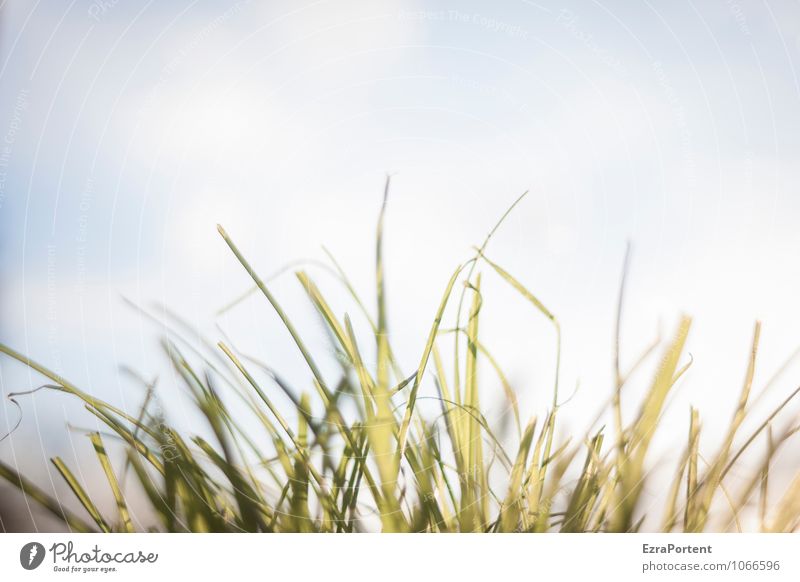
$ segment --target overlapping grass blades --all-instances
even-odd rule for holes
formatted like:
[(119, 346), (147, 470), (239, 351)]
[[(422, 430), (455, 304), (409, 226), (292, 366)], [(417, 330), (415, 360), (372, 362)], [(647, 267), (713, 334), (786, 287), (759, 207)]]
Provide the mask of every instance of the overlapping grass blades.
[[(443, 292), (412, 367), (406, 370), (392, 348), (383, 243), (389, 188), (388, 178), (377, 224), (375, 263), (375, 312), (371, 312), (331, 253), (328, 270), (352, 301), (353, 313), (336, 313), (309, 271), (317, 264), (297, 265), (297, 280), (329, 336), (341, 368), (339, 377), (325, 377), (301, 331), (222, 226), (219, 234), (277, 315), (308, 369), (308, 384), (293, 387), (263, 362), (238, 351), (230, 340), (196, 342), (184, 338), (185, 323), (173, 317), (163, 348), (211, 435), (208, 439), (175, 426), (157, 407), (157, 391), (150, 384), (139, 412), (129, 413), (85, 393), (63, 378), (5, 345), (0, 351), (49, 379), (45, 388), (80, 398), (101, 429), (88, 434), (108, 486), (107, 511), (61, 458), (52, 463), (76, 501), (65, 503), (21, 475), (16, 468), (0, 462), (0, 476), (75, 531), (130, 531), (146, 529), (174, 531), (351, 532), (370, 530), (401, 532), (530, 532), (636, 531), (645, 528), (674, 532), (740, 529), (743, 514), (754, 513), (760, 530), (795, 531), (800, 523), (800, 475), (770, 503), (770, 471), (780, 460), (777, 454), (800, 430), (791, 424), (776, 433), (779, 421), (800, 389), (793, 392), (744, 438), (738, 434), (749, 414), (760, 327), (756, 328), (742, 392), (722, 444), (713, 456), (703, 457), (700, 411), (690, 410), (686, 449), (673, 468), (656, 467), (673, 475), (659, 512), (643, 502), (649, 474), (655, 466), (651, 446), (671, 392), (692, 361), (684, 352), (692, 322), (684, 317), (670, 342), (647, 350), (636, 366), (657, 348), (663, 355), (636, 413), (626, 421), (621, 403), (629, 376), (619, 369), (619, 338), (616, 350), (616, 385), (611, 387), (608, 404), (597, 417), (613, 421), (613, 434), (593, 426), (563, 437), (565, 406), (559, 399), (562, 327), (553, 312), (525, 284), (487, 256), (487, 247), (507, 211), (472, 256), (442, 279)], [(553, 334), (553, 383), (548, 387), (550, 407), (536, 416), (522, 412), (512, 384), (480, 334), (485, 302), (483, 278), (490, 276), (518, 292), (521, 309), (532, 309)], [(501, 438), (493, 420), (486, 418), (487, 395), (480, 369), (492, 370), (513, 415), (515, 435)], [(742, 461), (762, 439), (767, 451), (754, 471)], [(229, 412), (231, 402), (243, 403), (251, 418), (244, 419)], [(420, 402), (437, 399), (442, 415), (436, 419)], [(358, 335), (353, 317), (365, 320), (370, 333)], [(453, 349), (451, 363), (441, 354), (444, 341)], [(142, 505), (155, 517), (148, 521), (138, 518)], [(374, 362), (364, 355), (374, 346)], [(15, 404), (23, 393), (8, 395)], [(443, 325), (452, 315), (454, 327)], [(224, 309), (235, 308), (241, 297)]]

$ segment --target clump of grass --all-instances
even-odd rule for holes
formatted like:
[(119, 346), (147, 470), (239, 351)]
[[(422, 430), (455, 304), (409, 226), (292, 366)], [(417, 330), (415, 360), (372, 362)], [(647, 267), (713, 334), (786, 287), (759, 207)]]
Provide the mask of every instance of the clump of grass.
[[(520, 281), (487, 256), (487, 245), (508, 211), (473, 255), (450, 274), (413, 370), (405, 370), (396, 359), (389, 334), (383, 258), (383, 222), (389, 185), (388, 178), (376, 236), (376, 310), (372, 314), (332, 255), (330, 268), (372, 333), (358, 338), (348, 314), (336, 314), (311, 276), (301, 269), (295, 273), (303, 292), (320, 316), (342, 366), (334, 381), (324, 375), (298, 328), (222, 226), (219, 234), (283, 324), (311, 374), (308, 386), (293, 387), (271, 370), (222, 341), (204, 347), (183, 341), (177, 332), (163, 343), (164, 351), (213, 435), (212, 441), (181, 431), (155, 409), (155, 388), (149, 384), (142, 407), (134, 415), (82, 391), (72, 383), (3, 344), (0, 351), (32, 368), (50, 381), (43, 388), (64, 392), (80, 400), (105, 428), (88, 434), (117, 510), (105, 515), (61, 458), (51, 460), (83, 511), (73, 512), (7, 464), (0, 463), (0, 475), (75, 531), (134, 531), (126, 487), (136, 483), (159, 524), (152, 529), (167, 531), (353, 532), (376, 529), (387, 532), (635, 532), (658, 517), (643, 502), (649, 472), (654, 466), (650, 444), (661, 425), (666, 399), (691, 362), (683, 352), (692, 321), (683, 317), (670, 342), (652, 346), (645, 355), (661, 348), (663, 357), (634, 417), (623, 419), (621, 395), (631, 373), (623, 374), (616, 357), (616, 385), (607, 405), (598, 415), (612, 415), (615, 428), (592, 431), (582, 440), (556, 438), (563, 413), (558, 393), (562, 329), (555, 314)], [(685, 451), (672, 471), (672, 481), (655, 530), (693, 532), (739, 528), (741, 515), (757, 503), (758, 528), (765, 531), (796, 531), (800, 523), (800, 473), (780, 500), (768, 499), (770, 470), (780, 448), (799, 430), (793, 426), (776, 436), (772, 423), (800, 390), (794, 391), (747, 436), (738, 434), (748, 414), (761, 326), (757, 323), (739, 403), (719, 449), (708, 458), (701, 456), (701, 416), (692, 408)], [(551, 325), (557, 354), (550, 410), (541, 418), (524, 418), (512, 386), (479, 334), (484, 299), (481, 284), (483, 276), (497, 277), (519, 293), (522, 307), (540, 314), (543, 325)], [(501, 441), (483, 412), (477, 368), (482, 358), (496, 373), (508, 400), (519, 436), (511, 446)], [(742, 455), (762, 438), (768, 445), (760, 468), (742, 480)], [(240, 398), (262, 430), (256, 436), (230, 412), (230, 398)], [(433, 394), (441, 409), (441, 424), (425, 416), (419, 405), (421, 393)], [(110, 438), (124, 446), (125, 458), (113, 463), (105, 449)], [(742, 486), (731, 492), (727, 477), (737, 467)], [(455, 305), (455, 326), (448, 328), (442, 322), (449, 306)], [(363, 351), (372, 342), (378, 362), (369, 366)], [(446, 362), (439, 348), (446, 340), (452, 348), (452, 362)], [(291, 407), (276, 404), (276, 390), (281, 392)]]

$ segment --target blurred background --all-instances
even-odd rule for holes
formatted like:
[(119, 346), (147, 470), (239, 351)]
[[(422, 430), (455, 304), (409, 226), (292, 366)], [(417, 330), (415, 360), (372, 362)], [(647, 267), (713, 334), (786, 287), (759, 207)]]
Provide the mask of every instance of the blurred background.
[[(669, 429), (659, 436), (663, 454), (677, 453), (675, 438), (685, 439), (689, 404), (701, 408), (709, 447), (730, 418), (743, 380), (755, 319), (764, 321), (756, 393), (800, 345), (800, 190), (800, 79), (800, 4), (790, 0), (655, 3), (551, 1), (460, 2), (204, 1), (129, 2), (124, 0), (0, 0), (0, 339), (90, 392), (135, 412), (145, 391), (124, 369), (158, 380), (163, 406), (173, 420), (190, 427), (193, 420), (156, 341), (167, 329), (130, 306), (130, 301), (163, 319), (167, 308), (215, 341), (227, 334), (299, 386), (309, 386), (307, 370), (263, 298), (252, 296), (221, 317), (217, 311), (249, 288), (249, 280), (215, 231), (221, 222), (261, 273), (268, 275), (295, 259), (324, 259), (322, 244), (333, 253), (366, 297), (374, 290), (374, 232), (386, 173), (393, 174), (386, 224), (386, 259), (392, 340), (404, 367), (413, 370), (448, 277), (522, 191), (529, 192), (495, 237), (487, 254), (532, 289), (563, 322), (565, 393), (580, 385), (569, 406), (565, 430), (590, 417), (612, 391), (615, 307), (626, 244), (633, 245), (622, 329), (623, 368), (660, 334), (668, 338), (681, 312), (696, 318), (688, 348), (695, 362), (671, 401)], [(83, 429), (96, 427), (94, 419), (68, 397), (44, 391), (20, 399), (21, 426), (0, 445), (0, 458), (71, 504), (48, 465), (57, 454), (73, 466), (89, 490), (108, 495), (92, 481), (99, 471)], [(483, 335), (519, 393), (525, 417), (549, 404), (554, 357), (551, 327), (487, 272)], [(0, 359), (0, 436), (14, 428), (20, 413), (4, 396), (43, 385), (43, 378), (6, 357)], [(0, 485), (0, 524), (5, 531), (57, 529), (5, 483)], [(324, 336), (293, 275), (275, 278), (271, 286), (312, 343), (324, 345)], [(799, 382), (800, 368), (792, 361), (760, 402), (765, 411)], [(353, 310), (340, 296), (336, 311)], [(333, 285), (319, 272), (320, 287)]]

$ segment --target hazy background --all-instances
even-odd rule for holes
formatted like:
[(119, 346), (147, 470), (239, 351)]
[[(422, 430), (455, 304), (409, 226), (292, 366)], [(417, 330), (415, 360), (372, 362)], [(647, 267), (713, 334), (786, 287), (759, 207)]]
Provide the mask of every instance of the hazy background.
[[(448, 277), (519, 193), (530, 191), (493, 242), (488, 254), (530, 287), (561, 318), (564, 335), (564, 391), (581, 384), (567, 414), (576, 427), (611, 393), (615, 303), (626, 242), (634, 244), (623, 332), (623, 364), (628, 365), (659, 332), (668, 337), (681, 311), (696, 317), (689, 345), (695, 363), (672, 403), (664, 449), (685, 438), (689, 403), (701, 407), (709, 444), (729, 418), (744, 375), (754, 320), (765, 321), (757, 390), (800, 343), (800, 164), (800, 81), (800, 4), (793, 1), (543, 2), (252, 2), (0, 1), (0, 341), (30, 356), (92, 393), (134, 410), (143, 390), (118, 371), (121, 364), (162, 380), (163, 398), (176, 422), (191, 422), (155, 341), (162, 331), (125, 304), (122, 296), (144, 306), (167, 305), (218, 340), (217, 322), (244, 349), (273, 365), (299, 386), (310, 387), (307, 372), (266, 303), (255, 296), (221, 319), (214, 312), (248, 287), (248, 280), (215, 231), (222, 222), (258, 270), (267, 275), (294, 258), (323, 258), (322, 243), (334, 253), (366, 297), (373, 289), (373, 236), (386, 172), (395, 174), (385, 229), (392, 336), (405, 369), (413, 369)], [(554, 353), (549, 325), (487, 272), (484, 336), (520, 393), (525, 417), (549, 403)], [(73, 465), (89, 451), (87, 438), (66, 426), (94, 427), (93, 419), (67, 397), (42, 393), (21, 400), (24, 416), (20, 429), (0, 445), (0, 457), (45, 484), (50, 456), (60, 455)], [(291, 275), (275, 280), (273, 289), (314, 345), (324, 337)], [(43, 379), (4, 357), (0, 362), (2, 394), (42, 385)], [(22, 510), (16, 518), (0, 508), (4, 528), (52, 528), (52, 521), (32, 521), (22, 500), (0, 484), (0, 498)], [(772, 389), (777, 400), (800, 380), (796, 365)], [(17, 422), (16, 408), (0, 407), (0, 435)], [(80, 473), (92, 491), (93, 461)], [(333, 285), (328, 276), (316, 274), (323, 288)]]

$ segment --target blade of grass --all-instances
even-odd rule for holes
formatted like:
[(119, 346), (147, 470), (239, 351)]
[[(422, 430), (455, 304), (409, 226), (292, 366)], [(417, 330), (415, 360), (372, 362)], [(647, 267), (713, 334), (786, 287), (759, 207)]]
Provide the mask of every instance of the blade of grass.
[[(509, 532), (517, 531), (521, 520), (525, 519), (522, 509), (523, 501), (520, 497), (523, 491), (522, 484), (523, 479), (536, 425), (536, 419), (532, 418), (526, 427), (522, 437), (516, 459), (510, 476), (508, 492), (504, 502), (500, 517), (502, 531)], [(523, 523), (523, 532), (526, 527)]]
[(109, 533), (111, 529), (87, 493), (65, 464), (59, 457), (54, 457), (51, 461), (78, 500), (102, 532)]
[(53, 515), (65, 523), (73, 531), (81, 533), (92, 533), (96, 531), (95, 529), (82, 519), (72, 512), (64, 507), (59, 501), (46, 493), (30, 481), (21, 475), (18, 471), (1, 461), (0, 462), (0, 477), (18, 489), (26, 498), (30, 498), (46, 509)]
[(131, 520), (126, 501), (119, 485), (117, 478), (107, 454), (105, 446), (99, 433), (96, 432), (89, 435), (90, 440), (97, 455), (107, 479), (116, 503), (121, 526), (125, 532), (132, 533), (135, 531)]
[(403, 457), (406, 445), (406, 439), (418, 392), (444, 313), (455, 283), (464, 266), (460, 265), (456, 270), (449, 280), (435, 317), (422, 356), (410, 394), (408, 402), (399, 431), (397, 458)]

